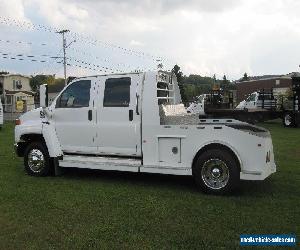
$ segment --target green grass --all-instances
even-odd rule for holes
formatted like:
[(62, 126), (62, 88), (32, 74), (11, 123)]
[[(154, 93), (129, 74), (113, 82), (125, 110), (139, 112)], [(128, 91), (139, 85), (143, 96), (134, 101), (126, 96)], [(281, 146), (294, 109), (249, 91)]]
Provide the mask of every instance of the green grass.
[(150, 249), (183, 249), (232, 249), (239, 248), (239, 235), (243, 233), (256, 234), (271, 234), (292, 233), (297, 235), (299, 246), (300, 226), (300, 129), (283, 128), (278, 122), (263, 124), (272, 134), (278, 171), (263, 182), (243, 182), (239, 191), (230, 196), (216, 196), (206, 195), (198, 191), (190, 177), (184, 177), (129, 173), (81, 170), (71, 169), (62, 176), (38, 178), (29, 176), (24, 172), (21, 159), (16, 157), (13, 151), (13, 125), (7, 122), (0, 134), (0, 249), (91, 249), (109, 248), (118, 249)]

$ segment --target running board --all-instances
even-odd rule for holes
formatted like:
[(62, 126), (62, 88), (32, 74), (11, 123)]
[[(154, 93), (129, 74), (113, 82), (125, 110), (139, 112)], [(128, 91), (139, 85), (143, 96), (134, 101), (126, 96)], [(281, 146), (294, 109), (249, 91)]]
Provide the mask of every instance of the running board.
[(82, 156), (68, 155), (63, 156), (63, 160), (59, 160), (59, 166), (68, 168), (68, 167), (93, 169), (106, 170), (128, 171), (133, 172), (139, 172), (139, 168), (141, 165), (141, 159), (129, 158), (111, 157), (89, 156)]

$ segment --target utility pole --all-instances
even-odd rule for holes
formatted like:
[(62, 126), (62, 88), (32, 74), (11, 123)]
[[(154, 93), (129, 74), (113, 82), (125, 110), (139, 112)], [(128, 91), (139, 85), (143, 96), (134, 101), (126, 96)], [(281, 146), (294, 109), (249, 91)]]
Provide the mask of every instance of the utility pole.
[(63, 57), (64, 71), (65, 87), (67, 84), (66, 69), (67, 62), (66, 61), (66, 48), (68, 47), (66, 43), (65, 33), (69, 32), (71, 31), (64, 29), (66, 30), (62, 30), (55, 33), (57, 33), (62, 35), (63, 41)]

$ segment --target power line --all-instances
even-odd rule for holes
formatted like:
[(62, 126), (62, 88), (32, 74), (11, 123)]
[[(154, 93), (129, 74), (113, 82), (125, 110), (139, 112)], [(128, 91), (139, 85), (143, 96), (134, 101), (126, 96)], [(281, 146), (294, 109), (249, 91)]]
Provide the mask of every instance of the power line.
[[(13, 53), (0, 51), (0, 55), (9, 57), (21, 58), (25, 57), (26, 58), (32, 58), (38, 61), (39, 61), (39, 58), (42, 58), (47, 57), (47, 59), (62, 59), (64, 58), (60, 56), (46, 55), (31, 55), (20, 53), (17, 54)], [(109, 70), (109, 71), (118, 72), (122, 72), (118, 69), (114, 69), (108, 66), (105, 66), (92, 63), (86, 61), (80, 60), (74, 57), (68, 57), (69, 60), (74, 61), (83, 65), (96, 68), (101, 69), (106, 72)], [(63, 60), (61, 60), (60, 63), (63, 63)], [(69, 65), (66, 62), (67, 66)], [(42, 60), (43, 62), (46, 60)]]
[[(95, 46), (99, 45), (105, 48), (115, 49), (119, 51), (122, 51), (123, 53), (142, 58), (147, 58), (153, 60), (158, 58), (158, 57), (141, 51), (137, 51), (130, 49), (125, 48), (117, 45), (112, 44), (84, 36), (80, 34), (76, 33), (70, 33), (77, 39), (75, 40), (80, 40), (84, 43), (88, 44), (88, 43)], [(24, 28), (29, 29), (33, 29), (45, 31), (53, 33), (58, 31), (56, 29), (50, 28), (43, 25), (36, 25), (29, 22), (21, 21), (16, 20), (16, 19), (0, 17), (0, 23), (3, 23), (7, 25), (15, 25)], [(122, 65), (127, 68), (129, 69), (132, 67), (122, 63), (116, 63), (116, 65), (120, 66)], [(20, 41), (16, 41), (21, 44), (24, 43), (33, 46), (33, 43), (29, 42)], [(41, 45), (45, 47), (48, 44), (44, 43), (42, 43), (38, 45)], [(85, 55), (89, 54), (84, 51), (80, 52)], [(109, 62), (109, 60), (101, 58), (104, 61)], [(7, 40), (6, 41), (7, 42), (11, 43), (13, 41)], [(100, 57), (95, 56), (96, 59), (100, 59)], [(165, 58), (161, 60), (165, 61)], [(1, 41), (5, 41), (2, 39)], [(50, 55), (46, 55), (44, 56), (48, 56)], [(65, 77), (66, 79), (66, 75), (65, 73)], [(67, 67), (67, 62), (66, 65)], [(119, 71), (121, 70), (116, 70)]]
[[(75, 32), (71, 32), (71, 35), (77, 40), (81, 40), (82, 42), (86, 42), (90, 44), (95, 46), (99, 45), (105, 48), (117, 49), (118, 50), (123, 52), (124, 53), (136, 56), (142, 58), (149, 58), (155, 61), (158, 57), (159, 58), (165, 61), (162, 57), (141, 51), (138, 51), (127, 48), (107, 42), (95, 39), (91, 37), (85, 36)], [(10, 18), (6, 18), (0, 17), (0, 24), (1, 22), (8, 25), (14, 25), (18, 26), (22, 28), (27, 28), (41, 30), (48, 32), (55, 33), (60, 32), (56, 29), (50, 28), (43, 25), (35, 24), (29, 22), (21, 21), (14, 19)]]
[[(50, 62), (45, 60), (41, 60), (26, 58), (16, 57), (10, 56), (6, 56), (0, 55), (0, 58), (12, 60), (24, 61), (28, 61), (40, 63), (45, 63)], [(75, 64), (73, 64), (67, 63), (67, 66), (82, 68), (91, 70), (96, 71), (106, 72), (105, 70), (94, 68), (90, 66), (86, 66)], [(63, 62), (56, 61), (56, 63), (61, 64), (63, 64)]]
[(34, 24), (30, 22), (24, 21), (19, 20), (7, 17), (1, 17), (0, 15), (0, 23), (2, 23), (11, 26), (16, 26), (21, 28), (30, 29), (34, 29), (47, 32), (55, 33), (57, 30), (54, 29), (43, 25), (38, 24)]
[[(20, 54), (4, 53), (0, 51), (0, 57), (4, 59), (16, 60), (21, 61), (28, 61), (42, 63), (50, 63), (50, 61), (38, 59), (43, 56), (30, 55)], [(70, 64), (66, 62), (66, 66), (71, 66), (76, 67), (93, 70), (94, 71), (100, 71), (106, 73), (110, 72), (115, 73), (116, 71), (114, 69), (102, 66), (75, 59), (71, 58), (75, 63)], [(49, 56), (48, 59), (61, 59), (62, 57)], [(62, 61), (55, 61), (55, 63), (60, 64), (64, 64), (64, 62)]]
[[(0, 39), (0, 42), (4, 43), (13, 44), (13, 43), (16, 44), (22, 44), (29, 45), (33, 46), (31, 45), (46, 46), (50, 46), (50, 44), (48, 43), (34, 43), (26, 41), (20, 41), (6, 40)], [(53, 43), (52, 45), (54, 45)]]

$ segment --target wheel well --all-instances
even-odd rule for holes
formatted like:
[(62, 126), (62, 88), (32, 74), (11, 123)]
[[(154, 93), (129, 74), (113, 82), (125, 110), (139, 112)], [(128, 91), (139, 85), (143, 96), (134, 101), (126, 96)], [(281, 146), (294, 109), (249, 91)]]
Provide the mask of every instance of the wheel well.
[(28, 145), (33, 142), (41, 142), (45, 144), (46, 145), (44, 138), (41, 134), (24, 134), (26, 135), (22, 135), (20, 139), (20, 143), (18, 144), (17, 155), (21, 157), (25, 156), (24, 155), (25, 150)]
[(239, 160), (235, 153), (228, 147), (222, 144), (216, 143), (211, 143), (213, 144), (209, 144), (201, 148), (197, 153), (194, 158), (192, 166), (194, 166), (195, 163), (198, 157), (203, 153), (211, 149), (217, 149), (226, 151), (231, 154), (236, 162), (238, 167), (239, 167), (239, 171), (241, 171), (240, 161)]

